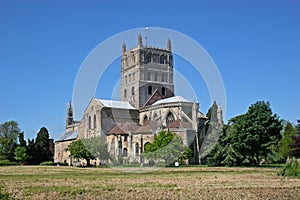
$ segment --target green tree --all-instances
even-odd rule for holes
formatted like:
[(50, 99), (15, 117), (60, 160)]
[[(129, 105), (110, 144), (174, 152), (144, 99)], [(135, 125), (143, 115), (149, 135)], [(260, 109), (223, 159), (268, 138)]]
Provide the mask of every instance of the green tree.
[(35, 142), (35, 156), (34, 154), (35, 159), (35, 163), (38, 164), (45, 161), (49, 161), (53, 159), (53, 156), (50, 151), (49, 146), (49, 135), (48, 130), (44, 127), (42, 127), (38, 133)]
[(27, 149), (28, 159), (27, 159), (29, 164), (36, 164), (35, 161), (36, 159), (35, 154), (36, 156), (35, 151), (36, 153), (35, 148), (35, 143), (34, 139), (28, 139), (27, 145)]
[(225, 129), (223, 134), (221, 135), (220, 140), (209, 155), (210, 163), (221, 165), (253, 165), (258, 166), (262, 158), (265, 158), (274, 153), (274, 146), (277, 146), (281, 136), (280, 132), (282, 128), (281, 121), (275, 114), (273, 114), (269, 103), (259, 101), (250, 106), (246, 114), (241, 115), (231, 119)]
[(2, 157), (4, 159), (8, 159), (9, 161), (13, 161), (14, 159), (14, 155), (15, 149), (17, 145), (17, 141), (18, 135), (20, 131), (18, 124), (16, 121), (9, 121), (0, 125), (0, 157)]
[(103, 137), (97, 136), (98, 137), (94, 137), (86, 139), (82, 139), (82, 142), (85, 146), (88, 151), (89, 152), (90, 152), (92, 156), (99, 159), (102, 163), (107, 160), (110, 159), (110, 156), (108, 152), (108, 146), (106, 142)]
[(88, 150), (82, 141), (83, 140), (78, 140), (74, 141), (69, 145), (67, 150), (69, 150), (72, 157), (76, 159), (85, 159), (87, 161), (87, 165), (90, 166), (90, 160), (95, 158)]
[(292, 140), (292, 135), (293, 137), (295, 135), (295, 131), (293, 125), (289, 122), (288, 122), (285, 127), (284, 130), (283, 137), (279, 142), (279, 146), (278, 151), (281, 156), (286, 160), (288, 155), (289, 155), (292, 149), (291, 150)]
[(24, 147), (26, 147), (26, 140), (24, 138), (24, 132), (20, 132), (18, 137), (19, 139), (19, 146)]
[(15, 160), (16, 160), (22, 163), (26, 161), (27, 161), (28, 158), (27, 151), (26, 147), (24, 147), (18, 146), (15, 150), (14, 156)]
[(178, 136), (175, 133), (162, 131), (156, 136), (155, 135), (154, 142), (150, 143), (145, 146), (145, 150), (143, 155), (146, 159), (151, 160), (155, 160), (160, 159), (164, 160), (164, 161), (166, 165), (171, 164), (176, 161), (182, 162), (192, 156), (192, 152), (189, 147), (183, 144), (182, 138)]

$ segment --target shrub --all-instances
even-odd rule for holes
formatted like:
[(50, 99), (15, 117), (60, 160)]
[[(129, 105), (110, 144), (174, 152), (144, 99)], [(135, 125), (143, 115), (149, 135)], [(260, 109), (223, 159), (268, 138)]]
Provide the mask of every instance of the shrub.
[(283, 167), (284, 168), (280, 171), (280, 175), (283, 176), (299, 177), (300, 177), (300, 167), (299, 169), (298, 163), (299, 162), (295, 161), (291, 163), (289, 163)]
[(6, 160), (0, 160), (0, 166), (7, 166), (18, 165), (18, 163), (14, 162), (12, 162), (8, 160), (4, 159)]
[(56, 165), (64, 166), (68, 166), (68, 164), (66, 163), (62, 163), (50, 161), (46, 161), (39, 164), (42, 166), (58, 166)]

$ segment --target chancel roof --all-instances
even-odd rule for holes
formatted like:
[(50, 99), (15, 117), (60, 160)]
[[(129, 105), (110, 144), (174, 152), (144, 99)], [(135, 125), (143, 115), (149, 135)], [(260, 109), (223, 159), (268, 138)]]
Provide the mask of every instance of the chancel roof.
[(78, 132), (76, 131), (69, 131), (71, 132), (67, 132), (61, 135), (56, 141), (62, 141), (75, 140), (77, 138)]
[(173, 97), (168, 98), (160, 100), (159, 100), (152, 104), (152, 105), (156, 105), (168, 103), (183, 102), (191, 102), (187, 100), (181, 96), (175, 96)]
[(96, 99), (105, 107), (114, 108), (129, 109), (136, 109), (136, 108), (132, 106), (129, 102), (122, 101), (108, 100)]

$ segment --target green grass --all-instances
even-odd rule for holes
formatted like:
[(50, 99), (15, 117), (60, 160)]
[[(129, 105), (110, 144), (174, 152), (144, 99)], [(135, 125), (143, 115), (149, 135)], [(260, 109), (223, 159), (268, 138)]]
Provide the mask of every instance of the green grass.
[(172, 168), (163, 168), (145, 173), (135, 173), (135, 170), (141, 170), (144, 168), (130, 168), (131, 173), (129, 173), (111, 168), (87, 168), (44, 166), (12, 166), (8, 167), (0, 167), (0, 199), (222, 199), (226, 198), (233, 199), (247, 198), (278, 199), (300, 199), (300, 179), (284, 178), (277, 175), (279, 168), (273, 167), (256, 168), (202, 167)]

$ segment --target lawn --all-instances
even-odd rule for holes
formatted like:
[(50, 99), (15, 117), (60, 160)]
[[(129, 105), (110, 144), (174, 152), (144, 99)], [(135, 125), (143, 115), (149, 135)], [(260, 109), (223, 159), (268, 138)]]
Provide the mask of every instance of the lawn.
[(109, 168), (87, 168), (65, 167), (35, 166), (15, 166), (11, 167), (0, 167), (0, 198), (25, 199), (300, 199), (300, 179), (281, 177), (277, 175), (279, 168), (225, 168), (199, 167), (177, 168), (165, 168), (143, 173), (135, 173), (142, 170), (141, 168), (127, 168), (126, 170), (131, 172)]

